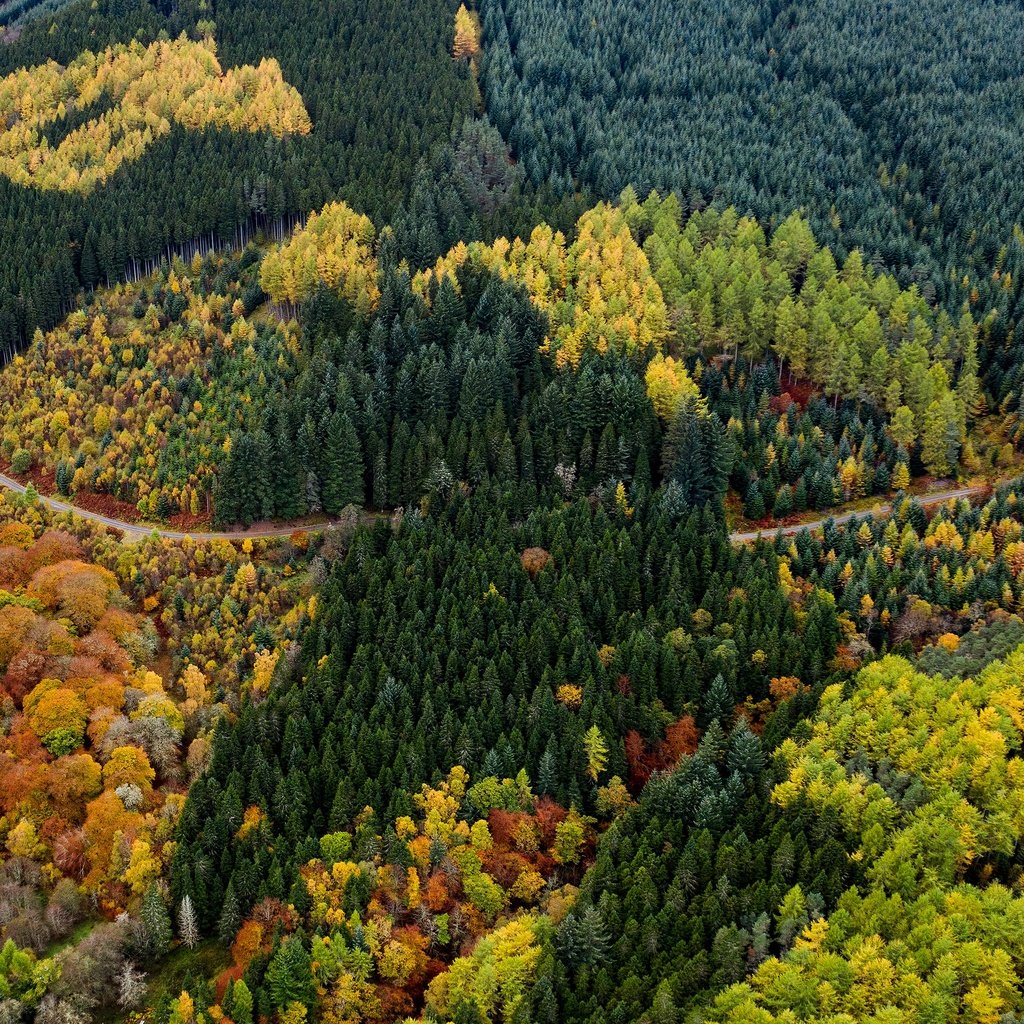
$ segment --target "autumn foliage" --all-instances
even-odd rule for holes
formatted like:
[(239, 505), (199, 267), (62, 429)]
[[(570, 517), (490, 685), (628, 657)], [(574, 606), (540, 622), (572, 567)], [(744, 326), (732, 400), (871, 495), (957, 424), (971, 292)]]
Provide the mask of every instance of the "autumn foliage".
[(455, 269), (470, 260), (524, 285), (534, 303), (549, 316), (551, 331), (545, 345), (559, 367), (578, 367), (586, 351), (621, 353), (641, 357), (660, 348), (668, 332), (668, 315), (662, 293), (652, 274), (647, 257), (634, 238), (619, 209), (603, 202), (583, 215), (576, 225), (576, 239), (569, 245), (563, 235), (544, 223), (534, 228), (528, 241), (500, 238), (491, 245), (459, 243), (433, 267), (418, 274), (413, 282), (414, 290), (428, 297), (431, 285), (446, 277), (457, 284)]
[(455, 16), (454, 29), (453, 57), (457, 60), (473, 60), (477, 58), (480, 52), (480, 29), (479, 16), (474, 12), (469, 11), (464, 4), (460, 4)]
[(337, 290), (358, 309), (365, 313), (375, 307), (379, 294), (376, 278), (377, 266), (373, 251), (375, 233), (372, 222), (365, 215), (357, 214), (341, 201), (327, 204), (319, 213), (311, 213), (304, 227), (296, 230), (289, 241), (270, 252), (263, 261), (260, 278), (261, 285), (274, 302), (297, 304), (309, 299), (320, 285)]
[[(1024, 1007), (1012, 963), (1022, 954), (1019, 923), (1024, 917), (1024, 904), (1015, 886), (1005, 884), (1005, 854), (1019, 842), (1022, 817), (1020, 770), (1023, 649), (1018, 648), (1004, 660), (995, 660), (974, 679), (923, 675), (904, 659), (888, 656), (861, 670), (850, 685), (829, 685), (803, 741), (786, 739), (778, 754), (787, 775), (773, 790), (772, 801), (785, 808), (805, 803), (819, 814), (833, 813), (856, 843), (851, 859), (866, 866), (864, 883), (845, 892), (831, 916), (801, 917), (792, 950), (767, 960), (749, 978), (720, 994), (708, 1019), (723, 1022), (821, 1021), (839, 1016), (854, 1019), (868, 1006), (884, 1006), (892, 1019), (913, 1019), (940, 1005), (963, 1008), (965, 1013), (941, 1012), (941, 1020), (996, 1020)], [(804, 906), (804, 893), (796, 886), (780, 904), (780, 919)], [(873, 779), (903, 778), (898, 799)], [(831, 992), (826, 977), (843, 977), (843, 984)], [(784, 1006), (775, 1000), (779, 992), (790, 993)], [(959, 986), (956, 996), (944, 994), (950, 984)]]
[[(146, 813), (160, 809), (152, 787), (157, 775), (149, 756), (158, 761), (164, 779), (176, 769), (181, 721), (158, 676), (135, 661), (132, 653), (146, 649), (148, 624), (117, 606), (125, 602), (113, 571), (83, 561), (84, 550), (75, 537), (52, 529), (24, 548), (5, 549), (9, 565), (17, 560), (23, 567), (22, 579), (15, 580), (11, 603), (0, 609), (0, 672), (0, 702), (6, 705), (12, 728), (0, 743), (0, 805), (17, 838), (13, 841), (25, 857), (52, 857), (56, 867), (94, 886), (107, 881), (130, 886), (130, 856), (115, 864), (118, 844), (144, 843), (156, 876), (160, 871), (159, 848), (169, 836), (167, 825)], [(136, 872), (143, 854), (141, 846), (136, 855)], [(80, 829), (85, 846), (76, 838)]]
[[(267, 989), (283, 1020), (289, 994), (306, 990), (326, 1020), (387, 1022), (426, 1006), (445, 1017), (456, 1005), (474, 1005), (507, 1021), (529, 989), (552, 918), (560, 919), (576, 895), (573, 886), (593, 848), (592, 820), (534, 795), (524, 772), (515, 779), (488, 777), (471, 786), (467, 771), (458, 765), (436, 786), (423, 785), (414, 799), (415, 815), (398, 817), (382, 832), (372, 808), (364, 808), (355, 831), (330, 833), (319, 839), (320, 854), (300, 868), (304, 918), (271, 898), (258, 902), (234, 934), (224, 992), (260, 958), (266, 966)], [(292, 936), (300, 925), (313, 934), (309, 956)], [(258, 843), (266, 841), (258, 826), (240, 841)], [(286, 977), (293, 982), (289, 993), (280, 981)]]
[(682, 406), (688, 402), (697, 402), (700, 398), (700, 393), (697, 385), (690, 376), (682, 360), (677, 360), (671, 356), (665, 357), (659, 353), (648, 365), (645, 374), (647, 393), (658, 416), (664, 423), (672, 423)]
[(551, 559), (550, 553), (545, 549), (538, 547), (531, 547), (524, 550), (521, 556), (521, 563), (525, 571), (529, 574), (531, 578), (534, 578), (547, 566)]
[[(246, 66), (225, 72), (219, 64), (213, 39), (192, 41), (183, 36), (176, 40), (156, 42), (145, 48), (137, 42), (116, 45), (98, 53), (86, 51), (64, 68), (52, 60), (43, 65), (18, 70), (0, 82), (0, 172), (19, 184), (47, 190), (87, 193), (105, 182), (123, 163), (138, 159), (153, 140), (170, 133), (172, 120), (192, 129), (219, 127), (240, 131), (267, 130), (278, 136), (309, 133), (311, 125), (299, 94), (283, 80), (277, 60), (265, 58), (258, 67)], [(107, 97), (115, 107), (75, 129), (52, 148), (44, 134), (50, 125)]]
[(630, 785), (636, 791), (642, 788), (654, 772), (671, 770), (683, 756), (691, 755), (696, 751), (700, 738), (700, 733), (692, 716), (684, 715), (666, 728), (664, 739), (657, 742), (652, 746), (648, 745), (636, 730), (628, 731), (625, 738), (625, 755), (630, 768)]
[(29, 453), (31, 468), (53, 475), (57, 490), (64, 495), (104, 494), (123, 502), (118, 518), (133, 518), (133, 506), (144, 519), (184, 517), (189, 525), (209, 516), (212, 490), (232, 429), (247, 421), (272, 377), (295, 364), (299, 349), (296, 329), (274, 323), (260, 323), (247, 314), (247, 301), (255, 284), (256, 267), (218, 256), (184, 265), (178, 261), (145, 287), (123, 285), (103, 292), (88, 309), (77, 311), (51, 332), (38, 334), (33, 345), (9, 365), (0, 381), (0, 458), (9, 459), (18, 450)]
[[(237, 701), (240, 675), (254, 692), (266, 687), (280, 649), (259, 649), (257, 636), (271, 644), (299, 626), (304, 608), (297, 576), (285, 592), (279, 556), (264, 542), (240, 552), (227, 542), (172, 544), (151, 538), (128, 547), (83, 520), (52, 516), (42, 505), (0, 495), (0, 712), (7, 727), (0, 741), (0, 825), (8, 853), (45, 866), (51, 884), (64, 877), (84, 886), (105, 913), (132, 906), (165, 872), (174, 826), (184, 800), (183, 786), (206, 766), (213, 728)], [(70, 920), (66, 914), (53, 924), (42, 922), (23, 931), (44, 943)], [(251, 553), (265, 561), (258, 576), (252, 568)], [(167, 656), (159, 655), (165, 637)]]

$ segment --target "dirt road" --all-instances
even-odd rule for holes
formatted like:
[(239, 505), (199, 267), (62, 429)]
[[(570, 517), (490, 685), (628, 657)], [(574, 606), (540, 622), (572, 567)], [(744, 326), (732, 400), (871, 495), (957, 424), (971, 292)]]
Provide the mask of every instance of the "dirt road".
[[(39, 499), (54, 511), (70, 513), (122, 532), (127, 538), (136, 539), (155, 534), (168, 540), (181, 540), (188, 537), (194, 540), (224, 539), (234, 541), (246, 539), (284, 537), (296, 532), (308, 532), (321, 531), (333, 525), (330, 521), (311, 524), (241, 528), (225, 531), (209, 531), (187, 532), (169, 529), (156, 525), (126, 522), (84, 509), (53, 497), (39, 494)], [(7, 476), (0, 473), (0, 485), (18, 493), (25, 493), (26, 486)]]
[[(122, 532), (127, 539), (136, 539), (154, 534), (169, 540), (181, 540), (189, 537), (195, 540), (225, 539), (231, 541), (288, 536), (296, 532), (308, 533), (321, 531), (334, 525), (331, 521), (309, 524), (293, 524), (261, 526), (223, 531), (205, 531), (189, 533), (151, 525), (122, 521), (72, 505), (67, 502), (40, 494), (38, 498), (54, 511), (71, 513)], [(841, 524), (857, 517), (872, 515), (877, 519), (886, 517), (891, 511), (890, 503), (882, 503), (872, 508), (835, 514), (812, 521), (774, 529), (731, 533), (730, 540), (735, 543), (750, 543), (761, 537), (769, 539), (780, 533), (787, 536), (795, 535), (806, 529), (812, 531), (819, 529), (831, 518), (834, 523)], [(976, 496), (985, 492), (984, 486), (958, 488), (916, 496), (918, 503), (924, 506), (939, 504), (951, 499)], [(12, 478), (0, 473), (0, 485), (19, 493), (25, 493), (26, 487)]]
[[(891, 504), (883, 503), (871, 508), (840, 513), (815, 520), (774, 529), (760, 531), (732, 532), (729, 539), (735, 543), (746, 543), (754, 541), (759, 537), (771, 538), (780, 533), (785, 536), (795, 535), (806, 529), (812, 532), (822, 528), (830, 519), (837, 524), (845, 523), (852, 519), (871, 515), (876, 519), (887, 517), (891, 511)], [(983, 486), (977, 486), (953, 489), (915, 496), (915, 500), (921, 505), (926, 507), (962, 497), (971, 497), (985, 493), (987, 488)]]

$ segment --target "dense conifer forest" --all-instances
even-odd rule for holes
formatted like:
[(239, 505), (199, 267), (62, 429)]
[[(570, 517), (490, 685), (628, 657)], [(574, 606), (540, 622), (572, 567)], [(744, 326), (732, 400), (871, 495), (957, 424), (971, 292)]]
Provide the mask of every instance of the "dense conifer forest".
[(552, 180), (567, 190), (580, 183), (608, 199), (632, 183), (640, 192), (677, 190), (691, 202), (723, 201), (770, 219), (804, 207), (823, 236), (847, 249), (855, 246), (943, 296), (951, 287), (948, 273), (986, 270), (1015, 225), (1016, 205), (1003, 202), (1013, 187), (1006, 175), (1021, 141), (1013, 127), (1021, 102), (1017, 45), (1024, 28), (1019, 12), (988, 0), (953, 9), (939, 2), (871, 7), (854, 3), (609, 3), (604, 0), (574, 4), (518, 0), (482, 0), (482, 87), (492, 119), (536, 183)]
[(1021, 12), (1005, 3), (634, 0), (338, 0), (12, 0), (0, 4), (0, 916), (0, 1024), (1011, 1024), (1024, 1017), (1021, 752), (1024, 741), (1024, 379)]

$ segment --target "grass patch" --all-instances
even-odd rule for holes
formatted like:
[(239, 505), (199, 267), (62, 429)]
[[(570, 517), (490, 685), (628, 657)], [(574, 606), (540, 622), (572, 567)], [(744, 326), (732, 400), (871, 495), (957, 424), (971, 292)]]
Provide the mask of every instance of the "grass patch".
[[(175, 949), (147, 972), (148, 991), (146, 1004), (148, 1009), (157, 1006), (167, 995), (178, 996), (182, 990), (186, 976), (190, 971), (195, 978), (213, 979), (222, 970), (230, 965), (229, 951), (215, 939), (207, 939), (191, 950), (182, 945)], [(95, 1024), (113, 1024), (126, 1019), (127, 1015), (114, 1006), (94, 1016)]]
[(229, 952), (222, 944), (211, 938), (200, 943), (192, 951), (182, 944), (159, 963), (149, 976), (149, 1002), (151, 1006), (158, 1003), (168, 994), (177, 995), (181, 992), (186, 974), (190, 971), (197, 977), (212, 978), (230, 964)]
[(41, 958), (51, 958), (66, 948), (76, 945), (84, 939), (92, 930), (98, 922), (95, 918), (79, 922), (67, 936), (54, 942), (46, 949)]

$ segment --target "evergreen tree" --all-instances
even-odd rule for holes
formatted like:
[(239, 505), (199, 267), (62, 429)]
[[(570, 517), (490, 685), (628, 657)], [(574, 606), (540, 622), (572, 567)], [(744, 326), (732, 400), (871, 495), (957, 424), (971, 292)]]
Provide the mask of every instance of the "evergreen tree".
[(277, 1009), (283, 1009), (294, 1001), (311, 1008), (315, 999), (315, 988), (308, 954), (299, 936), (289, 936), (278, 948), (267, 967), (266, 980), (269, 994), (273, 1004)]
[(364, 486), (363, 482), (364, 468), (359, 438), (349, 417), (340, 411), (334, 414), (328, 433), (322, 477), (323, 483), (323, 508), (330, 515), (334, 515), (349, 504), (362, 505), (364, 498)]
[(170, 914), (156, 883), (150, 883), (144, 895), (142, 905), (142, 919), (145, 929), (148, 949), (153, 957), (158, 958), (164, 955), (170, 948), (173, 937), (173, 932)]
[(229, 881), (217, 927), (219, 939), (226, 945), (230, 945), (242, 922), (242, 912), (240, 902), (235, 892), (233, 883)]
[(182, 899), (179, 905), (178, 916), (178, 931), (181, 941), (190, 949), (194, 949), (200, 940), (198, 921), (191, 897), (187, 893)]

